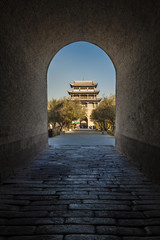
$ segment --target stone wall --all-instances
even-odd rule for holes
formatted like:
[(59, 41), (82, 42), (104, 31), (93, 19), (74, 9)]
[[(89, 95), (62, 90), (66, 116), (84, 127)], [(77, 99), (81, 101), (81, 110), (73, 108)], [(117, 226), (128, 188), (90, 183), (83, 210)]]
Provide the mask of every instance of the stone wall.
[(153, 1), (149, 0), (122, 1), (114, 0), (103, 1), (93, 0), (73, 0), (67, 1), (63, 0), (59, 1), (53, 0), (29, 0), (31, 1), (17, 0), (13, 1), (7, 0), (0, 0), (0, 7), (1, 10), (0, 19), (2, 26), (0, 30), (1, 72), (0, 104), (1, 114), (0, 124), (1, 148), (1, 152), (2, 158), (0, 168), (2, 179), (15, 171), (19, 166), (23, 166), (41, 150), (45, 148), (47, 144), (47, 88), (46, 79), (48, 66), (52, 58), (61, 48), (70, 43), (77, 41), (87, 41), (97, 45), (103, 49), (111, 58), (116, 69), (117, 79), (116, 89), (117, 97), (117, 113), (116, 126), (117, 148), (123, 153), (127, 155), (132, 161), (138, 162), (142, 170), (143, 170), (154, 179), (158, 181), (160, 154), (159, 156), (160, 140), (159, 128), (160, 117), (159, 108), (160, 77), (159, 68), (160, 34), (159, 30), (160, 26), (159, 8), (160, 4), (158, 0)]

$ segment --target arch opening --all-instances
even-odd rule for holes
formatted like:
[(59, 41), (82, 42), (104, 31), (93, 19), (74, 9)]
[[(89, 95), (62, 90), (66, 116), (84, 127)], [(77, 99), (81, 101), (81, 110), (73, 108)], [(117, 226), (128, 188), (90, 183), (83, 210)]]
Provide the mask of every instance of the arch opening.
[[(50, 103), (52, 98), (59, 99), (65, 97), (73, 101), (79, 101), (86, 113), (86, 116), (79, 119), (73, 119), (75, 120), (71, 128), (83, 128), (96, 129), (98, 128), (102, 130), (103, 126), (99, 124), (96, 120), (94, 122), (91, 118), (92, 111), (96, 109), (99, 105), (101, 103), (108, 97), (115, 94), (115, 90), (116, 74), (114, 66), (109, 56), (99, 47), (94, 44), (87, 42), (83, 41), (79, 41), (70, 44), (61, 49), (53, 58), (48, 68), (47, 80), (48, 82), (48, 99)], [(108, 123), (105, 119), (106, 122), (105, 127), (110, 129), (107, 133), (111, 133), (111, 126), (112, 123)]]

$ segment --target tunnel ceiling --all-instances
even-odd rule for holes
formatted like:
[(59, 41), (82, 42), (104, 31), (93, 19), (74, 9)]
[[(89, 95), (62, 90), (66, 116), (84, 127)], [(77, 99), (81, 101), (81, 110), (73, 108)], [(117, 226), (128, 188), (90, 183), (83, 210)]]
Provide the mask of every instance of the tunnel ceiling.
[(23, 54), (27, 54), (31, 50), (33, 58), (43, 58), (43, 63), (48, 64), (55, 53), (67, 44), (77, 41), (87, 41), (96, 44), (109, 54), (115, 65), (118, 65), (120, 58), (124, 57), (124, 44), (125, 46), (125, 54), (129, 53), (130, 43), (139, 46), (141, 40), (138, 36), (143, 30), (143, 36), (154, 23), (148, 15), (148, 9), (151, 13), (156, 15), (156, 0), (154, 8), (155, 13), (152, 12), (153, 4), (149, 1), (116, 1), (112, 0), (108, 1), (80, 1), (76, 0), (72, 1), (35, 1), (14, 0), (16, 1), (1, 1), (1, 8), (4, 26), (4, 32), (7, 38), (9, 37), (11, 41), (16, 41), (19, 49), (23, 48)]

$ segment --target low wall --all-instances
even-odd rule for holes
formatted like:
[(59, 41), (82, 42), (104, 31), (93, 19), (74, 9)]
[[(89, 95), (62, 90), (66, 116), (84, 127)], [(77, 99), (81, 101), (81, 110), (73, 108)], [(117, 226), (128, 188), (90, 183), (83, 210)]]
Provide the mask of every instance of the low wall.
[(160, 176), (159, 172), (160, 166), (160, 148), (155, 146), (150, 145), (134, 139), (132, 139), (123, 135), (117, 134), (116, 141), (116, 148), (130, 160), (135, 164), (137, 165), (140, 170), (154, 182), (160, 184)]
[[(36, 156), (46, 148), (47, 148), (48, 144), (48, 139), (47, 132), (46, 134), (42, 134), (32, 137), (31, 137), (21, 140), (18, 141), (0, 145), (1, 160), (0, 163), (0, 182), (1, 182), (11, 175), (14, 175), (20, 169), (28, 165), (28, 163), (32, 161), (35, 157)], [(7, 160), (7, 165), (6, 163)]]

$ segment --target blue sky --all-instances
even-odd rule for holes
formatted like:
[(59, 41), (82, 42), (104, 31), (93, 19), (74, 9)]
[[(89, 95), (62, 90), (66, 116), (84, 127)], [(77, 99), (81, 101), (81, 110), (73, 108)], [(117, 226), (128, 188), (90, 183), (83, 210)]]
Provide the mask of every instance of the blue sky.
[(48, 87), (48, 100), (52, 99), (53, 97), (58, 99), (64, 96), (69, 97), (67, 90), (70, 90), (70, 85), (68, 84), (76, 80), (81, 80), (85, 77), (85, 80), (94, 80), (98, 85), (97, 90), (100, 90), (98, 97), (105, 95), (109, 96), (111, 94), (115, 94), (115, 83), (116, 75), (114, 66), (111, 60), (107, 54), (100, 48), (93, 44), (86, 42), (75, 42), (64, 47), (56, 54), (52, 60), (48, 69), (47, 79)]

